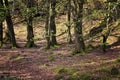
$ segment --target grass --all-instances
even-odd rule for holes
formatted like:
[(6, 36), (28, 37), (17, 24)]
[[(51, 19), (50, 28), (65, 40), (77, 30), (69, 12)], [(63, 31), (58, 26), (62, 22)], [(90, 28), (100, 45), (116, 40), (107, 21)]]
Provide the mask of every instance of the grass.
[(50, 54), (54, 54), (54, 53), (51, 49), (49, 52)]
[(13, 60), (18, 60), (22, 58), (19, 54), (15, 55), (10, 56), (10, 59)]
[(104, 56), (102, 56), (98, 59), (101, 60), (106, 60), (106, 57)]
[(106, 74), (108, 74), (110, 69), (107, 67), (103, 67), (101, 68), (95, 69), (94, 68), (93, 73), (98, 73), (102, 72)]
[(65, 68), (60, 67), (56, 68), (56, 73), (60, 75), (58, 76), (57, 76), (55, 80), (109, 80), (111, 79), (107, 76), (108, 77), (102, 76), (94, 76), (89, 73), (81, 73), (79, 70), (71, 68)]
[(49, 61), (54, 61), (56, 59), (51, 55), (49, 56), (48, 57)]
[(119, 57), (115, 60), (118, 62), (120, 62), (120, 56), (117, 56)]
[(103, 66), (105, 65), (102, 66), (101, 64), (101, 67), (99, 67), (91, 71), (91, 73), (101, 77), (102, 79), (103, 80), (112, 80), (112, 78), (116, 78), (119, 79), (120, 77), (119, 71), (119, 67), (118, 67), (117, 63), (112, 63), (111, 65)]
[(2, 75), (4, 76), (0, 76), (0, 80), (24, 80), (16, 77), (6, 76)]
[(73, 74), (75, 73), (79, 70), (71, 68), (60, 67), (56, 67), (55, 69), (55, 73), (60, 74), (70, 74), (68, 75)]
[(55, 80), (77, 80), (78, 78), (79, 73), (77, 69), (71, 68), (57, 67), (56, 66), (55, 73), (60, 75), (58, 76), (57, 77)]

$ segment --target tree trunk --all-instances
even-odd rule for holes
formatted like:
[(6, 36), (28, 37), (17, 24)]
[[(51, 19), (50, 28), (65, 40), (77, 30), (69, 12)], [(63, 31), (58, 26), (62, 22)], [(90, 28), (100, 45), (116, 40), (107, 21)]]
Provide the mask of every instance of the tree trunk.
[(70, 45), (72, 43), (71, 34), (71, 0), (68, 0), (68, 16), (67, 14), (68, 20), (68, 25), (67, 23), (68, 31), (68, 40), (67, 40)]
[(46, 5), (47, 3), (47, 8), (46, 21), (45, 29), (46, 31), (46, 36), (47, 44), (46, 48), (49, 49), (50, 49), (50, 31), (49, 20), (50, 22), (49, 17), (49, 12), (50, 8), (49, 4), (49, 0), (47, 0)]
[(73, 12), (74, 20), (73, 18), (74, 24), (74, 30), (75, 36), (75, 40), (77, 51), (78, 53), (82, 51), (85, 51), (85, 44), (83, 39), (82, 26), (82, 18), (83, 16), (82, 11), (83, 13), (83, 8), (84, 0), (78, 1), (79, 0), (76, 1), (74, 0), (74, 7), (75, 5), (74, 10), (74, 14)]
[(7, 28), (5, 31), (4, 43), (5, 42), (9, 42), (10, 40), (10, 35)]
[[(2, 47), (3, 41), (3, 29), (2, 20), (2, 16), (4, 15), (0, 15), (0, 47)], [(1, 8), (3, 8), (3, 2), (4, 1), (0, 0), (0, 12), (3, 12)]]
[(10, 40), (12, 44), (12, 47), (17, 47), (15, 36), (13, 25), (13, 24), (10, 13), (9, 8), (8, 0), (5, 0), (5, 6), (8, 8), (6, 14), (6, 19), (8, 31), (10, 35)]
[(115, 11), (111, 11), (112, 6), (111, 8), (110, 3), (112, 2), (108, 0), (108, 2), (107, 11), (110, 13), (107, 13), (106, 22), (106, 29), (107, 27), (106, 33), (105, 33), (101, 36), (103, 36), (103, 42), (102, 49), (104, 53), (106, 52), (107, 44), (107, 40), (111, 30), (110, 31), (109, 24), (112, 23), (114, 20), (115, 15), (113, 18), (114, 12)]
[[(35, 46), (34, 42), (34, 38), (33, 27), (32, 20), (33, 22), (32, 13), (30, 12), (28, 12), (27, 21), (27, 40), (26, 47), (31, 48), (29, 47), (34, 47)], [(32, 5), (32, 2), (33, 1), (29, 0), (27, 2), (27, 8), (31, 9), (30, 8), (34, 5)]]
[(2, 22), (0, 22), (0, 47), (2, 47), (3, 41), (3, 29)]
[(27, 40), (28, 40), (26, 44), (26, 47), (31, 48), (29, 47), (34, 47), (35, 46), (34, 41), (34, 37), (32, 24), (32, 17), (29, 17), (27, 21)]
[(56, 11), (55, 13), (56, 0), (52, 1), (51, 2), (50, 9), (51, 7), (50, 14), (50, 23), (51, 37), (51, 45), (53, 46), (57, 44), (56, 35), (56, 28), (55, 21)]

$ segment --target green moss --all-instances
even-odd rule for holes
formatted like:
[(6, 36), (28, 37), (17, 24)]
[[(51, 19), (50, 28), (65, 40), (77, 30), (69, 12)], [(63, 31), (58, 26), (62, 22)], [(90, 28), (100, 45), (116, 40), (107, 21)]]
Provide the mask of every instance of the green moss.
[(0, 76), (0, 80), (24, 80), (16, 77), (6, 76), (5, 76)]
[(54, 54), (54, 52), (52, 51), (48, 52), (51, 54)]
[(78, 54), (78, 53), (77, 49), (73, 49), (71, 53), (71, 56), (73, 56), (77, 54)]
[(92, 80), (92, 76), (85, 74), (83, 75), (82, 76), (81, 74), (80, 79), (85, 80)]
[(57, 67), (55, 71), (56, 71), (56, 73), (60, 74), (64, 74), (71, 75), (77, 72), (79, 70), (75, 69), (67, 68)]
[(27, 48), (30, 48), (31, 46), (31, 42), (27, 42), (26, 45)]
[(117, 56), (119, 57), (115, 60), (118, 62), (120, 62), (120, 56)]
[(0, 40), (0, 47), (2, 47), (2, 42)]
[(12, 49), (16, 49), (17, 47), (16, 46), (12, 46)]
[(92, 72), (96, 73), (99, 72), (100, 73), (101, 72), (105, 72), (103, 73), (109, 74), (109, 72), (110, 68), (106, 67), (102, 67), (104, 68), (96, 69)]
[(19, 54), (15, 55), (13, 55), (9, 58), (12, 60), (13, 59), (17, 60), (21, 58)]
[(105, 56), (101, 56), (100, 58), (99, 56), (99, 60), (106, 60), (106, 57)]
[(61, 45), (58, 44), (54, 45), (54, 48), (60, 48), (60, 46)]
[(48, 56), (48, 58), (50, 61), (54, 61), (56, 59), (52, 56)]
[[(87, 74), (74, 73), (74, 74), (68, 77), (67, 80), (95, 80), (93, 77)], [(98, 79), (97, 78), (97, 80), (98, 80)]]
[(91, 44), (89, 44), (86, 48), (87, 53), (88, 52), (93, 50), (94, 49), (96, 48)]
[(77, 69), (69, 68), (57, 67), (55, 71), (58, 75), (59, 73), (59, 76), (54, 80), (78, 80), (79, 76), (79, 73)]

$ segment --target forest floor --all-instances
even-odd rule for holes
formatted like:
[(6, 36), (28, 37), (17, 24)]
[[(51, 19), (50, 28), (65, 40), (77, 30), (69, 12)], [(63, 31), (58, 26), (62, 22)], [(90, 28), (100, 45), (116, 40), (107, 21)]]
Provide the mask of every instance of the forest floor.
[[(36, 43), (38, 47), (34, 48), (26, 48), (24, 47), (26, 40), (26, 31), (24, 27), (18, 27), (23, 25), (17, 25), (17, 27), (15, 27), (16, 33), (17, 42), (20, 47), (21, 45), (21, 48), (13, 49), (8, 48), (10, 47), (5, 47), (10, 45), (6, 43), (3, 48), (0, 49), (0, 75), (10, 76), (14, 76), (25, 80), (120, 80), (120, 74), (113, 71), (114, 74), (111, 73), (112, 69), (115, 68), (119, 70), (120, 72), (120, 41), (113, 44), (111, 48), (109, 48), (105, 54), (100, 50), (100, 48), (85, 53), (81, 53), (74, 55), (71, 54), (75, 46), (75, 44), (69, 44), (66, 42), (66, 37), (63, 36), (58, 38), (58, 43), (61, 44), (54, 47), (53, 47), (49, 50), (45, 50), (44, 47), (46, 43), (45, 44), (45, 40), (37, 41)], [(37, 34), (35, 38), (42, 37), (44, 32), (40, 32), (42, 33)], [(37, 27), (35, 33), (40, 31), (44, 31), (44, 27), (39, 29)]]
[[(87, 76), (89, 75), (92, 76), (100, 76), (104, 78), (99, 80), (119, 80), (120, 79), (120, 75), (114, 76), (113, 77), (110, 73), (110, 70), (114, 67), (120, 69), (120, 65), (118, 60), (117, 62), (118, 57), (120, 59), (119, 55), (120, 57), (120, 42), (118, 45), (114, 46), (114, 48), (107, 51), (108, 52), (104, 54), (99, 50), (95, 50), (89, 53), (82, 53), (71, 56), (71, 51), (74, 47), (73, 46), (74, 44), (71, 45), (67, 44), (63, 44), (58, 47), (52, 49), (47, 51), (43, 50), (40, 48), (33, 48), (27, 49), (29, 48), (11, 49), (0, 49), (0, 74), (1, 74), (18, 77), (27, 80), (60, 80), (62, 77), (62, 80), (65, 80), (71, 76), (83, 76), (87, 79), (82, 79), (85, 80), (92, 80)], [(76, 79), (68, 79), (69, 80), (78, 80)], [(44, 44), (45, 43), (40, 43), (40, 45)], [(98, 80), (99, 79), (92, 79), (94, 80)], [(58, 78), (60, 79), (55, 79)], [(88, 77), (88, 79), (86, 78)]]

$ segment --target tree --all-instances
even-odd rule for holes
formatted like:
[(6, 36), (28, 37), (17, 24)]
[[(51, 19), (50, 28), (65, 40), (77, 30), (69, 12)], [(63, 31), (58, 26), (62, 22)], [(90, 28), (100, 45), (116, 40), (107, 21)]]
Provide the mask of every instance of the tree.
[(2, 47), (3, 39), (3, 29), (2, 22), (0, 22), (0, 47)]
[(7, 7), (6, 14), (6, 20), (7, 24), (8, 32), (10, 36), (10, 40), (12, 44), (12, 47), (18, 47), (16, 43), (15, 35), (14, 31), (13, 24), (10, 13), (8, 0), (5, 0), (5, 6)]
[(46, 18), (46, 26), (45, 24), (46, 36), (47, 44), (46, 48), (49, 49), (50, 47), (50, 31), (49, 20), (50, 22), (49, 18), (50, 12), (49, 14), (50, 8), (49, 2), (51, 1), (47, 0), (46, 0), (46, 4), (47, 8), (46, 13), (47, 11)]
[(2, 20), (4, 11), (3, 10), (3, 0), (0, 0), (0, 48), (2, 46), (3, 40), (3, 29)]
[(83, 13), (82, 15), (83, 11), (83, 8), (84, 0), (73, 0), (74, 6), (73, 18), (74, 24), (74, 31), (75, 37), (75, 41), (77, 52), (85, 51), (85, 45), (83, 37), (82, 28), (83, 25), (82, 24)]
[(33, 27), (33, 21), (32, 23), (33, 19), (32, 14), (31, 10), (32, 12), (31, 8), (33, 7), (33, 1), (31, 0), (27, 0), (26, 4), (27, 8), (27, 15), (26, 19), (27, 23), (27, 40), (26, 47), (30, 48), (28, 47), (34, 47), (35, 46), (34, 42), (34, 38)]
[(118, 8), (114, 6), (116, 6), (116, 4), (112, 5), (110, 5), (117, 2), (117, 0), (107, 0), (107, 5), (108, 3), (107, 8), (106, 12), (107, 11), (108, 12), (106, 16), (106, 27), (107, 29), (105, 33), (103, 35), (102, 33), (103, 39), (103, 44), (102, 49), (105, 54), (107, 46), (106, 43), (107, 45), (107, 40), (112, 30), (109, 26), (110, 24), (116, 20), (116, 14), (117, 14), (115, 10), (116, 9)]
[(71, 0), (68, 0), (68, 11), (67, 15), (68, 23), (67, 25), (68, 29), (68, 43), (72, 43), (71, 32)]
[(50, 35), (51, 33), (50, 38), (51, 36), (50, 40), (51, 38), (50, 44), (53, 46), (57, 44), (56, 35), (56, 28), (55, 19), (56, 13), (55, 9), (56, 5), (56, 0), (51, 0), (50, 3), (50, 14), (49, 12), (50, 16), (50, 24), (49, 22), (50, 28)]

